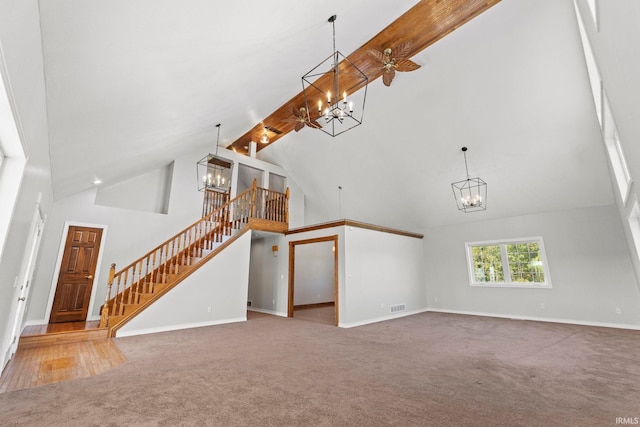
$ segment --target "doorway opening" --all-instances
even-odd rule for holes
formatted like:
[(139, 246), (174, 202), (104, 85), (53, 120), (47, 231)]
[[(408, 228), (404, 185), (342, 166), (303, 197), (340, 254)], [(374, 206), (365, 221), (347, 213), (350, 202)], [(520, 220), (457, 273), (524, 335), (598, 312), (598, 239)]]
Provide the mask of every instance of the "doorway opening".
[(289, 242), (289, 277), (288, 300), (288, 312), (286, 316), (324, 323), (329, 323), (337, 326), (339, 322), (338, 277), (338, 235)]

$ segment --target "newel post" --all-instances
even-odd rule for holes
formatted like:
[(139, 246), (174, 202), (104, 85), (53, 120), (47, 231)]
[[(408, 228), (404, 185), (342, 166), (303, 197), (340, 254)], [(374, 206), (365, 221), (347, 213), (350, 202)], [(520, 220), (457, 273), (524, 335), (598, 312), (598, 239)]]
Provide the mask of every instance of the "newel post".
[(101, 313), (100, 327), (104, 328), (108, 326), (109, 314), (109, 301), (111, 298), (110, 296), (116, 268), (116, 264), (112, 263), (110, 268), (107, 286), (108, 286), (104, 305), (103, 305)]
[(257, 193), (257, 179), (254, 178), (252, 185), (251, 198), (251, 205), (250, 218), (255, 218), (256, 214), (256, 207), (255, 205)]
[(289, 187), (287, 187), (285, 193), (285, 222), (288, 226), (289, 222), (289, 205), (290, 191)]

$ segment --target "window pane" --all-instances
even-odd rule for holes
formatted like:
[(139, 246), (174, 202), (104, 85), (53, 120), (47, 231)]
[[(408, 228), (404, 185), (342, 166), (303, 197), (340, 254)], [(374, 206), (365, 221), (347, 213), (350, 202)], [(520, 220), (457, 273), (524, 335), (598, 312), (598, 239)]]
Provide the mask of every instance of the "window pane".
[(511, 282), (539, 283), (544, 282), (544, 274), (542, 260), (540, 252), (539, 244), (535, 242), (525, 243), (507, 244), (506, 247), (509, 264), (509, 268), (511, 273)]
[(503, 282), (504, 278), (500, 248), (499, 244), (489, 246), (472, 246), (472, 253), (474, 269), (474, 278), (475, 282)]

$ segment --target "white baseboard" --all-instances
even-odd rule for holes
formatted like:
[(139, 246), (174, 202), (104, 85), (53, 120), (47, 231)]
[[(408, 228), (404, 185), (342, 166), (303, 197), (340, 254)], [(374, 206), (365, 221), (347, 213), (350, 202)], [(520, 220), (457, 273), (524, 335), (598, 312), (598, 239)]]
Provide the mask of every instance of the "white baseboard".
[(5, 347), (5, 348), (0, 349), (0, 378), (3, 373), (4, 373), (4, 369), (11, 359), (8, 357), (9, 347)]
[(244, 322), (247, 320), (245, 315), (245, 317), (217, 320), (178, 325), (174, 325), (144, 329), (125, 331), (118, 330), (116, 333), (117, 338), (123, 337), (140, 335), (171, 331), (194, 328), (240, 322)]
[(24, 325), (24, 327), (31, 326), (36, 326), (47, 325), (48, 323), (48, 321), (43, 319), (41, 320), (27, 320)]
[(340, 322), (338, 326), (344, 328), (349, 328), (361, 326), (365, 325), (394, 319), (404, 317), (421, 313), (428, 311), (428, 309), (424, 309), (414, 310), (410, 311), (400, 312), (385, 316), (361, 321), (348, 323)]
[(250, 311), (263, 313), (283, 317), (287, 317), (287, 313), (280, 312), (271, 310), (253, 307), (248, 307), (247, 310)]
[(615, 323), (586, 321), (567, 319), (548, 318), (531, 316), (525, 316), (501, 314), (458, 310), (454, 310), (433, 308), (429, 308), (425, 311), (432, 312), (466, 315), (487, 317), (502, 318), (516, 320), (534, 321), (556, 323), (577, 325), (621, 329), (636, 330), (640, 330), (640, 325), (621, 324)]

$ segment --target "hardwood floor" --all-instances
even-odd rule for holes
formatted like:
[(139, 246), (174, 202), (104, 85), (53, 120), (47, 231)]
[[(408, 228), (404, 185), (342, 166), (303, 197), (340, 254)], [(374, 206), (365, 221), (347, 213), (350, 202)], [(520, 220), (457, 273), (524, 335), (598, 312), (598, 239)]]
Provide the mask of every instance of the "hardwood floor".
[(0, 393), (13, 391), (78, 378), (100, 374), (127, 361), (113, 339), (106, 338), (106, 330), (97, 329), (97, 322), (72, 322), (68, 323), (26, 327), (21, 337), (21, 341), (17, 351), (0, 376)]
[(335, 308), (333, 304), (331, 305), (326, 305), (314, 306), (307, 308), (295, 309), (293, 317), (296, 319), (309, 321), (319, 323), (323, 323), (328, 324), (335, 325)]
[(42, 325), (26, 326), (20, 337), (53, 333), (83, 330), (96, 329), (99, 327), (99, 321), (89, 321), (85, 322), (73, 322), (57, 323)]

